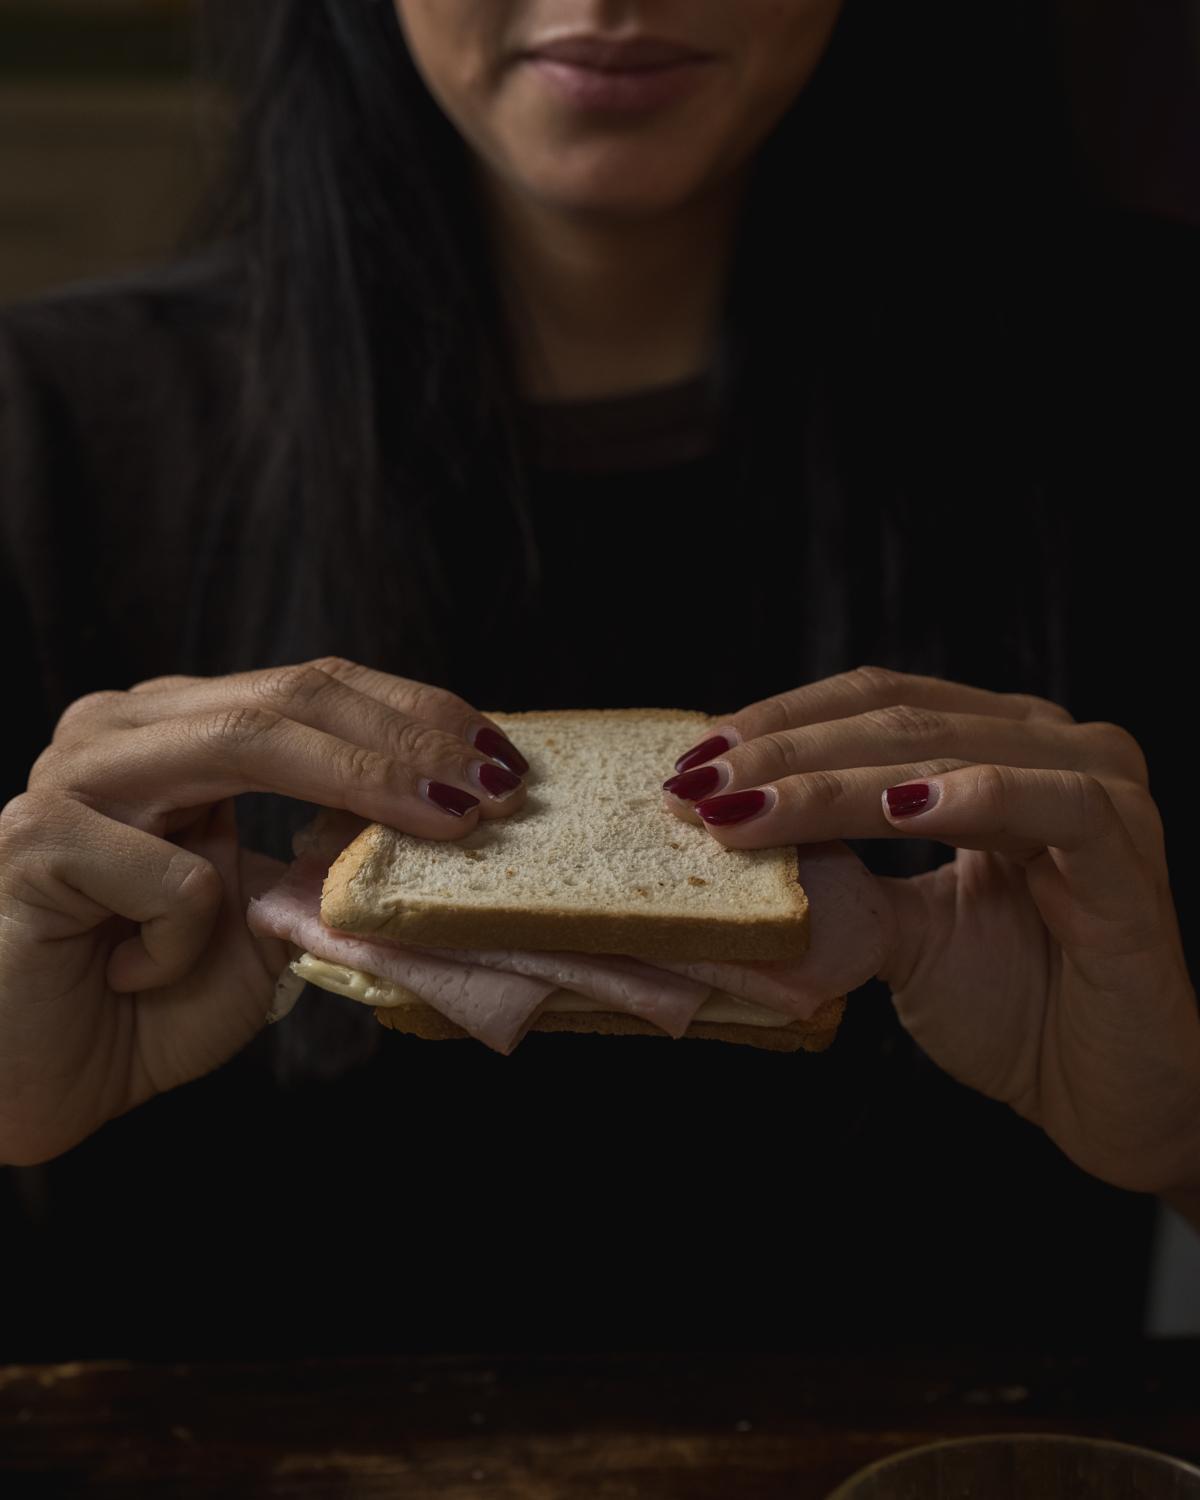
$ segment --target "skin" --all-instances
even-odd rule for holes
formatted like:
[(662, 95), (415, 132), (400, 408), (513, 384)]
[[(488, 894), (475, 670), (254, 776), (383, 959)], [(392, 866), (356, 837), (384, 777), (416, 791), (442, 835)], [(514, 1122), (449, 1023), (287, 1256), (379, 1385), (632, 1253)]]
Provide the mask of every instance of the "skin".
[[(1200, 1020), (1179, 937), (1158, 816), (1140, 747), (1119, 725), (1077, 724), (1063, 707), (1039, 699), (865, 667), (740, 709), (709, 756), (723, 795), (762, 788), (764, 809), (741, 823), (704, 825), (731, 849), (799, 844), (829, 877), (832, 859), (868, 893), (854, 931), (816, 927), (807, 975), (837, 974), (839, 992), (879, 975), (910, 1032), (949, 1073), (1038, 1123), (1082, 1168), (1124, 1188), (1161, 1193), (1200, 1223)], [(287, 951), (245, 929), (246, 899), (276, 878), (280, 866), (237, 846), (229, 798), (243, 790), (277, 790), (431, 837), (451, 837), (521, 804), (520, 789), (457, 820), (428, 804), (429, 778), (477, 790), (473, 738), (484, 718), (453, 695), (339, 661), (217, 679), (164, 679), (83, 700), (66, 712), (25, 793), (0, 814), (0, 1159), (30, 1163), (56, 1154), (141, 1100), (219, 1065), (260, 1029)], [(840, 6), (820, 0), (398, 0), (399, 19), (426, 82), (471, 149), (511, 318), (514, 367), (527, 395), (582, 396), (643, 389), (705, 368), (748, 161), (818, 63)], [(546, 92), (512, 54), (552, 31), (663, 35), (711, 50), (715, 60), (698, 95), (629, 121), (587, 115)], [(861, 837), (938, 839), (958, 851), (952, 863), (916, 880), (875, 880), (840, 841)], [(937, 805), (907, 821), (888, 812), (885, 789), (921, 778), (938, 791)], [(696, 820), (696, 802), (664, 791), (671, 812)]]
[[(901, 1021), (926, 1052), (951, 1075), (1041, 1126), (1078, 1166), (1119, 1187), (1162, 1194), (1197, 1223), (1196, 1169), (1200, 1159), (1200, 1013), (1189, 977), (1167, 873), (1162, 822), (1148, 788), (1146, 760), (1133, 736), (1113, 723), (1077, 723), (1064, 708), (1048, 701), (867, 666), (748, 706), (712, 731), (730, 745), (701, 761), (720, 778), (717, 791), (697, 801), (663, 790), (672, 812), (703, 824), (724, 847), (746, 849), (862, 838), (933, 838), (958, 850), (953, 861), (915, 879), (879, 878), (860, 868), (865, 908), (876, 913), (874, 932), (847, 932), (816, 928), (812, 950), (794, 971), (800, 989), (808, 967), (829, 967), (829, 953), (860, 952), (865, 960), (852, 985), (877, 976), (888, 984)], [(914, 783), (937, 790), (928, 810), (904, 819), (889, 812), (886, 789)], [(763, 810), (734, 824), (717, 824), (726, 798), (761, 788)]]
[[(524, 785), (495, 798), (479, 783), (480, 768), (504, 769), (473, 746), (478, 732), (496, 726), (452, 693), (332, 658), (298, 665), (215, 678), (166, 677), (80, 699), (68, 708), (30, 774), (28, 789), (0, 814), (0, 1162), (25, 1166), (57, 1156), (120, 1113), (215, 1068), (245, 1046), (265, 1024), (276, 981), (291, 957), (285, 942), (251, 935), (245, 920), (248, 900), (278, 880), (285, 864), (239, 847), (232, 798), (245, 791), (275, 791), (434, 839), (465, 837), (482, 818), (504, 816), (524, 804)], [(442, 810), (429, 799), (431, 780), (479, 799), (461, 816)]]
[[(807, 82), (828, 45), (842, 0), (596, 0), (397, 0), (397, 13), (414, 59), (431, 92), (472, 150), (509, 304), (514, 355), (526, 393), (546, 397), (600, 396), (676, 381), (703, 370), (710, 359), (719, 303), (747, 164)], [(645, 115), (606, 117), (567, 106), (518, 55), (540, 41), (567, 34), (621, 38), (650, 36), (688, 45), (711, 56), (697, 91), (685, 100)]]

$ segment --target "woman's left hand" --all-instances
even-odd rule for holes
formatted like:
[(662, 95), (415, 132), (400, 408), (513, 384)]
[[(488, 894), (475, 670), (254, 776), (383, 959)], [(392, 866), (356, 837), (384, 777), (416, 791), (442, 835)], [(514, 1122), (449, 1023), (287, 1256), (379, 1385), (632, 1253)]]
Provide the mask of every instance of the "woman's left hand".
[(1037, 697), (996, 693), (947, 681), (864, 667), (749, 706), (713, 728), (711, 739), (679, 760), (684, 773), (666, 782), (666, 803), (683, 818), (700, 819), (724, 846), (746, 849), (854, 838), (908, 838), (940, 841), (959, 850), (953, 861), (913, 879), (880, 878), (886, 958), (877, 975), (889, 986), (901, 1021), (920, 1045), (949, 1074), (1038, 1123), (1073, 1161), (1095, 1176), (1125, 1188), (1186, 1196), (1200, 1190), (1200, 1010), (1188, 973), (1168, 877), (1162, 823), (1149, 789), (1146, 760), (1133, 735), (1111, 723), (1077, 723), (1064, 708)]

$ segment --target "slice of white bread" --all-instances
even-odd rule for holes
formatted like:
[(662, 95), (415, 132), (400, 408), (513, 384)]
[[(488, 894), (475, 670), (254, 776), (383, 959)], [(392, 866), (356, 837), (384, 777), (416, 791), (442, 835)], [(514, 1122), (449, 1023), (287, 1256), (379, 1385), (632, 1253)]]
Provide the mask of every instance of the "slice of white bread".
[(561, 950), (632, 955), (652, 960), (767, 961), (801, 956), (808, 946), (808, 902), (798, 882), (794, 848), (727, 851), (700, 826), (684, 822), (663, 806), (660, 787), (678, 757), (715, 723), (705, 715), (677, 710), (639, 709), (494, 713), (490, 717), (530, 761), (526, 804), (510, 817), (484, 821), (465, 839), (434, 842), (372, 824), (341, 853), (325, 879), (320, 916), (330, 928), (422, 946), (490, 949)]
[[(694, 1021), (682, 1038), (713, 1040), (746, 1045), (773, 1051), (823, 1051), (834, 1041), (845, 1005), (845, 997), (827, 1002), (809, 1021), (797, 1021), (779, 1027)], [(529, 1031), (591, 1033), (669, 1038), (666, 1032), (639, 1018), (610, 1012), (546, 1010), (535, 1019)], [(375, 1017), (383, 1026), (427, 1040), (464, 1039), (468, 1034), (431, 1007), (414, 999), (414, 1004), (375, 1009)]]

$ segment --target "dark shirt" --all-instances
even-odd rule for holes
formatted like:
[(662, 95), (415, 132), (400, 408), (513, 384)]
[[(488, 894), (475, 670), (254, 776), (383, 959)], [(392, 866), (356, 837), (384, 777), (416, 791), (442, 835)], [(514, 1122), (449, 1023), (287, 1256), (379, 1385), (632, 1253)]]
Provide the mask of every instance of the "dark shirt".
[[(0, 1230), (19, 1297), (8, 1301), (0, 1357), (546, 1347), (771, 1346), (923, 1339), (1052, 1339), (1134, 1332), (1140, 1324), (1153, 1203), (1085, 1177), (1030, 1124), (948, 1079), (907, 1038), (878, 982), (854, 994), (835, 1047), (817, 1058), (711, 1044), (530, 1036), (508, 1060), (470, 1043), (433, 1045), (365, 1028), (352, 1003), (309, 990), (294, 1015), (218, 1072), (135, 1110), (48, 1166), (7, 1173), (0, 1196)], [(9, 313), (0, 329), (0, 495), (8, 698), (3, 797), (14, 795), (71, 698), (177, 670), (193, 552), (219, 447), (235, 346), (193, 269), (71, 294)], [(483, 708), (673, 705), (721, 712), (816, 675), (803, 601), (777, 583), (765, 598), (754, 563), (776, 547), (771, 516), (726, 515), (731, 456), (711, 449), (700, 383), (635, 397), (527, 411), (535, 526), (545, 566), (540, 612), (527, 640), (467, 640), (455, 689)], [(1089, 415), (1064, 389), (1064, 420), (1108, 442), (1105, 466), (1080, 455), (1069, 486), (1093, 496), (1067, 650), (1079, 668), (1073, 713), (1124, 722), (1148, 749), (1187, 928), (1191, 846), (1182, 713), (1190, 698), (1192, 624), (1176, 501), (1193, 483), (1162, 459), (1161, 434), (1182, 453), (1183, 404), (1164, 372), (1134, 366), (1118, 346), (1104, 409)], [(1127, 267), (1135, 290), (1159, 274), (1168, 230)], [(963, 569), (1003, 517), (965, 518)], [(904, 845), (858, 847), (879, 874), (904, 870)], [(288, 1068), (288, 1029), (307, 1027), (306, 1062)], [(1170, 331), (1153, 327), (1144, 348), (1166, 348)], [(1127, 424), (1113, 460), (1111, 413)], [(1154, 317), (1176, 304), (1159, 288)]]

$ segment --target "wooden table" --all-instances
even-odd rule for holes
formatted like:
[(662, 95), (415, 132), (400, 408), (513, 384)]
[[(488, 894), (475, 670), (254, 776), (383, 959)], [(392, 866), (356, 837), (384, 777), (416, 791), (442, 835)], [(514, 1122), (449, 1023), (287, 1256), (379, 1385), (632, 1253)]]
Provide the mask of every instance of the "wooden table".
[(0, 1494), (7, 1500), (72, 1496), (269, 1497), (447, 1497), (451, 1500), (613, 1500), (647, 1496), (659, 1500), (814, 1500), (868, 1461), (945, 1435), (1028, 1430), (1106, 1435), (1200, 1461), (1200, 1341), (1112, 1350), (1102, 1355), (731, 1356), (429, 1357), (265, 1363), (142, 1365), (112, 1362), (0, 1368)]

